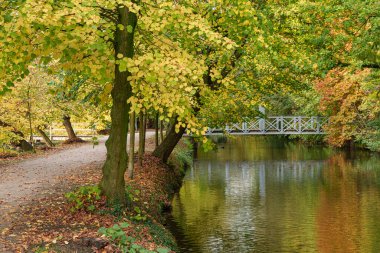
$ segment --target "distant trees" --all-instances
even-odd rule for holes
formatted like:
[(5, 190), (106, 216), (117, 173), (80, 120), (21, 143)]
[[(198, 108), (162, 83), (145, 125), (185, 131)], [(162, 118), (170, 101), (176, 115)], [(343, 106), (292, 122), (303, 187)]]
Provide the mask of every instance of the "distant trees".
[[(379, 51), (380, 21), (378, 13), (380, 7), (376, 1), (356, 1), (352, 0), (344, 1), (301, 1), (288, 2), (274, 12), (277, 22), (277, 29), (287, 33), (287, 37), (294, 38), (300, 52), (304, 52), (306, 57), (303, 61), (310, 66), (307, 70), (306, 75), (302, 75), (304, 82), (304, 88), (288, 93), (278, 92), (266, 95), (267, 105), (277, 111), (285, 109), (298, 114), (320, 114), (331, 118), (330, 123), (326, 128), (327, 133), (326, 139), (330, 145), (341, 146), (355, 142), (359, 143), (373, 150), (379, 150), (380, 123), (379, 106), (380, 97), (378, 92), (380, 80), (378, 49)], [(297, 57), (292, 60), (297, 62)], [(285, 105), (280, 104), (285, 101)]]

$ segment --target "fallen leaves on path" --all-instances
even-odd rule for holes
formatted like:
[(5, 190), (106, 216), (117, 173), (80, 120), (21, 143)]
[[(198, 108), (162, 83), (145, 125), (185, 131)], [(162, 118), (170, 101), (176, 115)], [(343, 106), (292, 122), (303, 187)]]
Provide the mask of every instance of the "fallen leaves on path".
[[(90, 185), (97, 184), (101, 178), (101, 165), (95, 163), (90, 166), (86, 166), (81, 169), (80, 175), (67, 174), (59, 178), (60, 183), (43, 196), (36, 199), (27, 205), (21, 207), (4, 217), (0, 227), (0, 251), (24, 252), (28, 250), (34, 252), (39, 245), (43, 245), (53, 252), (57, 251), (64, 252), (116, 252), (114, 248), (103, 238), (97, 232), (100, 227), (109, 227), (116, 223), (115, 215), (107, 214), (91, 213), (83, 211), (70, 212), (70, 206), (63, 194), (81, 185)], [(170, 206), (170, 194), (174, 191), (172, 186), (178, 184), (179, 175), (176, 171), (161, 163), (158, 159), (148, 154), (145, 158), (142, 168), (136, 165), (135, 177), (132, 181), (127, 179), (127, 184), (140, 191), (139, 206), (153, 222), (162, 219), (161, 211), (166, 206)], [(123, 216), (121, 220), (133, 225), (126, 229), (127, 234), (138, 238), (137, 243), (149, 249), (153, 249), (158, 246), (149, 232), (148, 228), (138, 223), (134, 223)], [(104, 198), (98, 202), (99, 209), (106, 208)]]

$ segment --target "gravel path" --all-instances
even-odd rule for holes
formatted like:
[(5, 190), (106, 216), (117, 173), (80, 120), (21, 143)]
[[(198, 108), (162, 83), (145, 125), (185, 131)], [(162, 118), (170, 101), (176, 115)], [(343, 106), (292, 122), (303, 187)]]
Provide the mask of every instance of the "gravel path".
[[(81, 171), (81, 167), (95, 164), (100, 166), (104, 162), (106, 155), (106, 149), (105, 145), (106, 137), (99, 139), (99, 145), (94, 146), (90, 143), (60, 151), (56, 153), (47, 154), (46, 156), (31, 158), (24, 161), (14, 163), (0, 167), (0, 227), (1, 227), (2, 219), (9, 212), (14, 211), (18, 207), (48, 193), (53, 190), (56, 185), (60, 183), (59, 177), (67, 174), (80, 176)], [(147, 132), (147, 138), (151, 137), (155, 134), (152, 132)], [(138, 133), (136, 136), (136, 142), (138, 145)]]

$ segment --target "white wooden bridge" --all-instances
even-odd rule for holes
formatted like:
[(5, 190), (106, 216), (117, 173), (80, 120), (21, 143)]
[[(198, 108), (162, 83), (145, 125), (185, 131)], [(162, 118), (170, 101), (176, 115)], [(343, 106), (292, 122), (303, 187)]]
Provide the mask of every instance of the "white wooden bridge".
[(258, 117), (251, 121), (240, 123), (236, 123), (228, 124), (224, 127), (208, 128), (205, 135), (218, 135), (222, 134), (239, 135), (290, 135), (295, 134), (300, 135), (321, 134), (325, 134), (322, 127), (328, 122), (328, 118), (319, 117), (315, 116), (310, 117), (300, 116), (275, 116), (271, 117), (262, 118)]

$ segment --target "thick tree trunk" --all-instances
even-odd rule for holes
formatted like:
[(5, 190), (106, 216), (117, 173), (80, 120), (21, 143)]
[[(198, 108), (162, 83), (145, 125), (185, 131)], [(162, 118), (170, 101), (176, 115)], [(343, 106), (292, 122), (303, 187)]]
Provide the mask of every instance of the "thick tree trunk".
[[(111, 93), (113, 101), (111, 112), (111, 129), (109, 138), (106, 143), (107, 153), (106, 161), (102, 168), (103, 176), (100, 185), (103, 193), (107, 198), (108, 203), (126, 205), (125, 190), (125, 182), (124, 175), (127, 168), (127, 159), (126, 142), (128, 130), (130, 104), (126, 103), (132, 94), (131, 83), (127, 80), (130, 75), (129, 71), (119, 72), (119, 65), (115, 65), (115, 78), (113, 88)], [(115, 31), (114, 41), (115, 59), (120, 55), (124, 57), (132, 58), (134, 53), (134, 32), (137, 22), (137, 18), (136, 14), (129, 12), (127, 8), (123, 6), (118, 6), (117, 10), (118, 16), (118, 24), (122, 25), (122, 29), (118, 25)], [(128, 32), (127, 26), (132, 27), (132, 31)]]
[(157, 112), (155, 115), (155, 123), (154, 121), (155, 127), (154, 125), (155, 131), (155, 148), (157, 148), (159, 144), (159, 115)]
[(138, 157), (138, 163), (141, 168), (142, 165), (143, 156), (144, 150), (143, 152), (144, 140), (144, 115), (142, 111), (140, 111), (139, 118), (139, 140)]
[(41, 135), (45, 142), (47, 146), (52, 147), (54, 147), (54, 144), (53, 143), (43, 130), (39, 127), (36, 128), (36, 129), (40, 135)]
[(66, 115), (64, 115), (63, 118), (63, 124), (65, 128), (68, 135), (68, 139), (70, 140), (74, 140), (78, 139), (74, 131), (71, 123), (71, 119), (70, 116)]
[(134, 168), (134, 155), (135, 137), (135, 114), (133, 111), (130, 116), (130, 138), (129, 151), (128, 170), (128, 176), (131, 180), (133, 178)]
[(32, 145), (24, 139), (24, 134), (20, 131), (16, 129), (11, 125), (7, 123), (0, 120), (0, 126), (6, 127), (10, 127), (13, 128), (12, 132), (17, 135), (21, 137), (23, 139), (21, 139), (16, 143), (11, 144), (13, 145), (21, 148), (22, 151), (33, 151), (34, 149)]
[(175, 123), (174, 123), (170, 125), (170, 129), (168, 130), (165, 138), (159, 146), (153, 151), (153, 155), (161, 159), (161, 161), (165, 162), (166, 163), (170, 155), (184, 133), (186, 129), (187, 128), (180, 127), (179, 131), (177, 134), (175, 131)]

